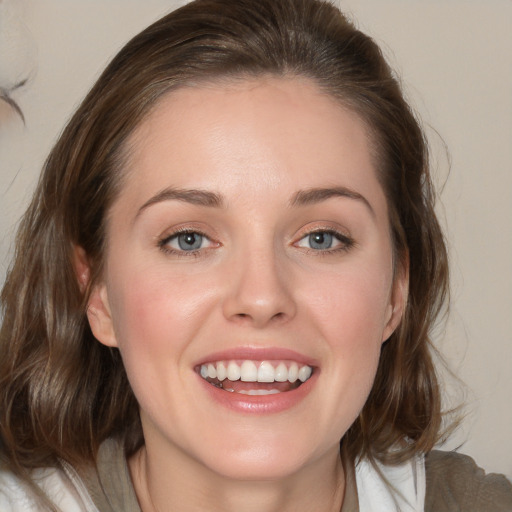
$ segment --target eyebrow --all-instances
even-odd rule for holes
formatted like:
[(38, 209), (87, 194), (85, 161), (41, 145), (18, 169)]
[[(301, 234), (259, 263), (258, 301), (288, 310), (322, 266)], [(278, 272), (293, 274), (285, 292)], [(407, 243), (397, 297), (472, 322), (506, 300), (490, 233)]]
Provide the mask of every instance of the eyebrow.
[[(146, 209), (151, 206), (158, 203), (171, 200), (180, 201), (195, 205), (214, 208), (220, 208), (224, 206), (224, 201), (222, 196), (214, 192), (198, 189), (178, 189), (173, 187), (169, 187), (159, 192), (153, 196), (140, 207), (136, 216), (137, 217)], [(375, 213), (369, 201), (361, 194), (345, 187), (330, 187), (326, 188), (311, 188), (298, 191), (292, 198), (290, 202), (290, 206), (305, 206), (318, 203), (334, 197), (342, 197), (360, 201), (367, 207), (371, 214), (375, 217)]]
[(212, 192), (199, 189), (181, 189), (170, 187), (162, 190), (145, 202), (139, 209), (136, 216), (137, 217), (146, 209), (151, 206), (158, 203), (171, 200), (180, 201), (195, 205), (216, 208), (221, 208), (224, 204), (222, 197), (218, 194)]
[(376, 216), (375, 212), (369, 201), (364, 196), (357, 192), (345, 187), (330, 187), (328, 188), (312, 188), (298, 191), (293, 197), (290, 203), (293, 206), (305, 206), (318, 203), (334, 197), (340, 197), (347, 198), (359, 201), (365, 205), (374, 218)]

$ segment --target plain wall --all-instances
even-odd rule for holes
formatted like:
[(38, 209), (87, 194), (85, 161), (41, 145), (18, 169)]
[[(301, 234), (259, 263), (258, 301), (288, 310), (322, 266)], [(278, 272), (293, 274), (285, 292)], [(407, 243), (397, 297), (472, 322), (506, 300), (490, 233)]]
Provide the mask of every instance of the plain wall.
[[(431, 142), (436, 181), (442, 190), (439, 212), (448, 240), (452, 269), (452, 312), (445, 328), (438, 329), (437, 344), (468, 388), (465, 396), (467, 417), (462, 428), (447, 445), (472, 455), (485, 469), (512, 475), (512, 93), (512, 2), (505, 0), (348, 0), (339, 2), (343, 9), (355, 18), (359, 26), (375, 38), (401, 76), (406, 93), (424, 121)], [(12, 94), (22, 107), (26, 120), (25, 126), (5, 105), (0, 105), (0, 284), (4, 278), (12, 252), (15, 227), (31, 195), (45, 157), (66, 121), (107, 62), (127, 39), (164, 13), (185, 2), (162, 0), (0, 0), (0, 86), (12, 85), (18, 79), (29, 76), (28, 84)], [(461, 398), (456, 385), (449, 384), (447, 394)], [(442, 142), (447, 143), (449, 158)]]

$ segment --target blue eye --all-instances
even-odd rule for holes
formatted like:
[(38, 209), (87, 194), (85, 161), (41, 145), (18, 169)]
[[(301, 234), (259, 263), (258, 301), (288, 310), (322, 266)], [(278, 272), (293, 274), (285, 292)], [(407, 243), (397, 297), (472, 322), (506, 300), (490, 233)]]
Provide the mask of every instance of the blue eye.
[(159, 242), (160, 247), (166, 251), (178, 253), (198, 251), (211, 245), (211, 241), (207, 236), (195, 231), (186, 231), (182, 232), (179, 232), (167, 237)]
[(187, 251), (200, 249), (203, 243), (203, 236), (197, 233), (189, 232), (177, 235), (176, 238), (178, 245), (181, 250)]
[(354, 245), (354, 241), (349, 237), (330, 230), (317, 230), (319, 231), (314, 231), (306, 235), (295, 244), (300, 247), (320, 252), (335, 252), (339, 250), (348, 250)]
[(309, 245), (312, 249), (321, 250), (326, 250), (331, 249), (333, 244), (334, 238), (332, 234), (327, 232), (316, 232), (308, 235), (308, 239)]

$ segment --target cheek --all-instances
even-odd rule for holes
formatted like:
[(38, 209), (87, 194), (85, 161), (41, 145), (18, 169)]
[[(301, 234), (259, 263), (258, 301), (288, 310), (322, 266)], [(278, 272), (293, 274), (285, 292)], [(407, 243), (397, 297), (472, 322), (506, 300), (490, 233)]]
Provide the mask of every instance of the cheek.
[(315, 286), (316, 294), (308, 293), (315, 298), (309, 300), (309, 306), (313, 312), (319, 330), (323, 333), (332, 347), (340, 346), (345, 351), (359, 351), (374, 345), (380, 346), (382, 339), (382, 334), (386, 326), (390, 307), (391, 275), (384, 268), (382, 272), (378, 270), (349, 271), (333, 275), (327, 275), (322, 279), (315, 279)]
[(329, 352), (324, 369), (330, 380), (330, 397), (334, 410), (340, 403), (339, 412), (342, 429), (346, 429), (355, 418), (364, 404), (373, 384), (379, 360), (383, 335), (387, 322), (391, 282), (390, 273), (372, 272), (349, 272), (316, 280), (316, 285), (321, 287), (323, 293), (317, 293), (315, 300), (309, 302), (310, 315)]
[(113, 285), (109, 291), (115, 333), (121, 350), (134, 350), (138, 346), (146, 352), (157, 352), (170, 346), (177, 348), (182, 341), (189, 338), (197, 324), (194, 320), (204, 308), (209, 299), (208, 287), (201, 288), (197, 279), (189, 279), (181, 278), (174, 273), (173, 275), (157, 266), (135, 272), (127, 272), (119, 271), (112, 279)]
[(132, 279), (115, 288), (114, 292), (109, 292), (109, 297), (113, 297), (111, 304), (112, 315), (117, 342), (122, 353), (130, 351), (139, 350), (146, 355), (159, 350), (159, 345), (165, 343), (169, 330), (166, 319), (172, 317), (172, 311), (168, 312), (169, 316), (165, 314), (167, 304), (161, 300), (160, 290), (154, 287), (151, 279)]
[(199, 338), (218, 301), (218, 288), (212, 272), (193, 274), (168, 270), (168, 266), (159, 264), (143, 265), (139, 262), (136, 270), (132, 261), (129, 268), (118, 267), (110, 273), (109, 297), (116, 339), (130, 383), (137, 398), (146, 410), (156, 410), (169, 407), (171, 400), (175, 405), (181, 398), (170, 392), (173, 388), (182, 385), (190, 375), (191, 362), (189, 349), (193, 340)]
[(124, 272), (120, 269), (111, 276), (109, 298), (115, 335), (131, 386), (141, 406), (146, 410), (167, 410), (171, 396), (174, 409), (178, 408), (179, 396), (169, 392), (186, 377), (185, 373), (190, 370), (189, 366), (182, 364), (189, 341), (194, 338), (208, 307), (208, 294), (198, 292), (197, 286), (191, 286), (190, 280), (167, 277), (160, 267), (155, 266), (136, 272)]

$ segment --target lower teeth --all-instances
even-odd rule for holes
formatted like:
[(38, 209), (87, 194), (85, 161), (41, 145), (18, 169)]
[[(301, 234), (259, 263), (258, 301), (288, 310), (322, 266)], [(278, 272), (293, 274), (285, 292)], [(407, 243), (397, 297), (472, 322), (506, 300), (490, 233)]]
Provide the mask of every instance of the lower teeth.
[[(236, 393), (248, 395), (264, 395), (277, 394), (282, 392), (277, 389), (249, 389), (247, 390), (242, 390), (236, 391)], [(214, 386), (220, 389), (222, 389), (228, 392), (235, 392), (234, 388), (224, 387), (223, 382), (216, 381), (218, 382), (209, 382)]]
[(241, 390), (237, 392), (241, 394), (252, 395), (265, 395), (276, 394), (280, 393), (280, 391), (276, 389), (264, 390), (265, 389), (261, 389), (257, 390)]
[(294, 390), (303, 383), (299, 380), (293, 383), (289, 383), (275, 382), (273, 387), (271, 383), (265, 383), (265, 385), (254, 383), (256, 387), (251, 389), (248, 382), (244, 382), (243, 386), (238, 384), (238, 381), (231, 381), (228, 379), (221, 381), (216, 378), (210, 378), (208, 377), (204, 379), (216, 388), (229, 392), (247, 395), (265, 395), (276, 394)]

